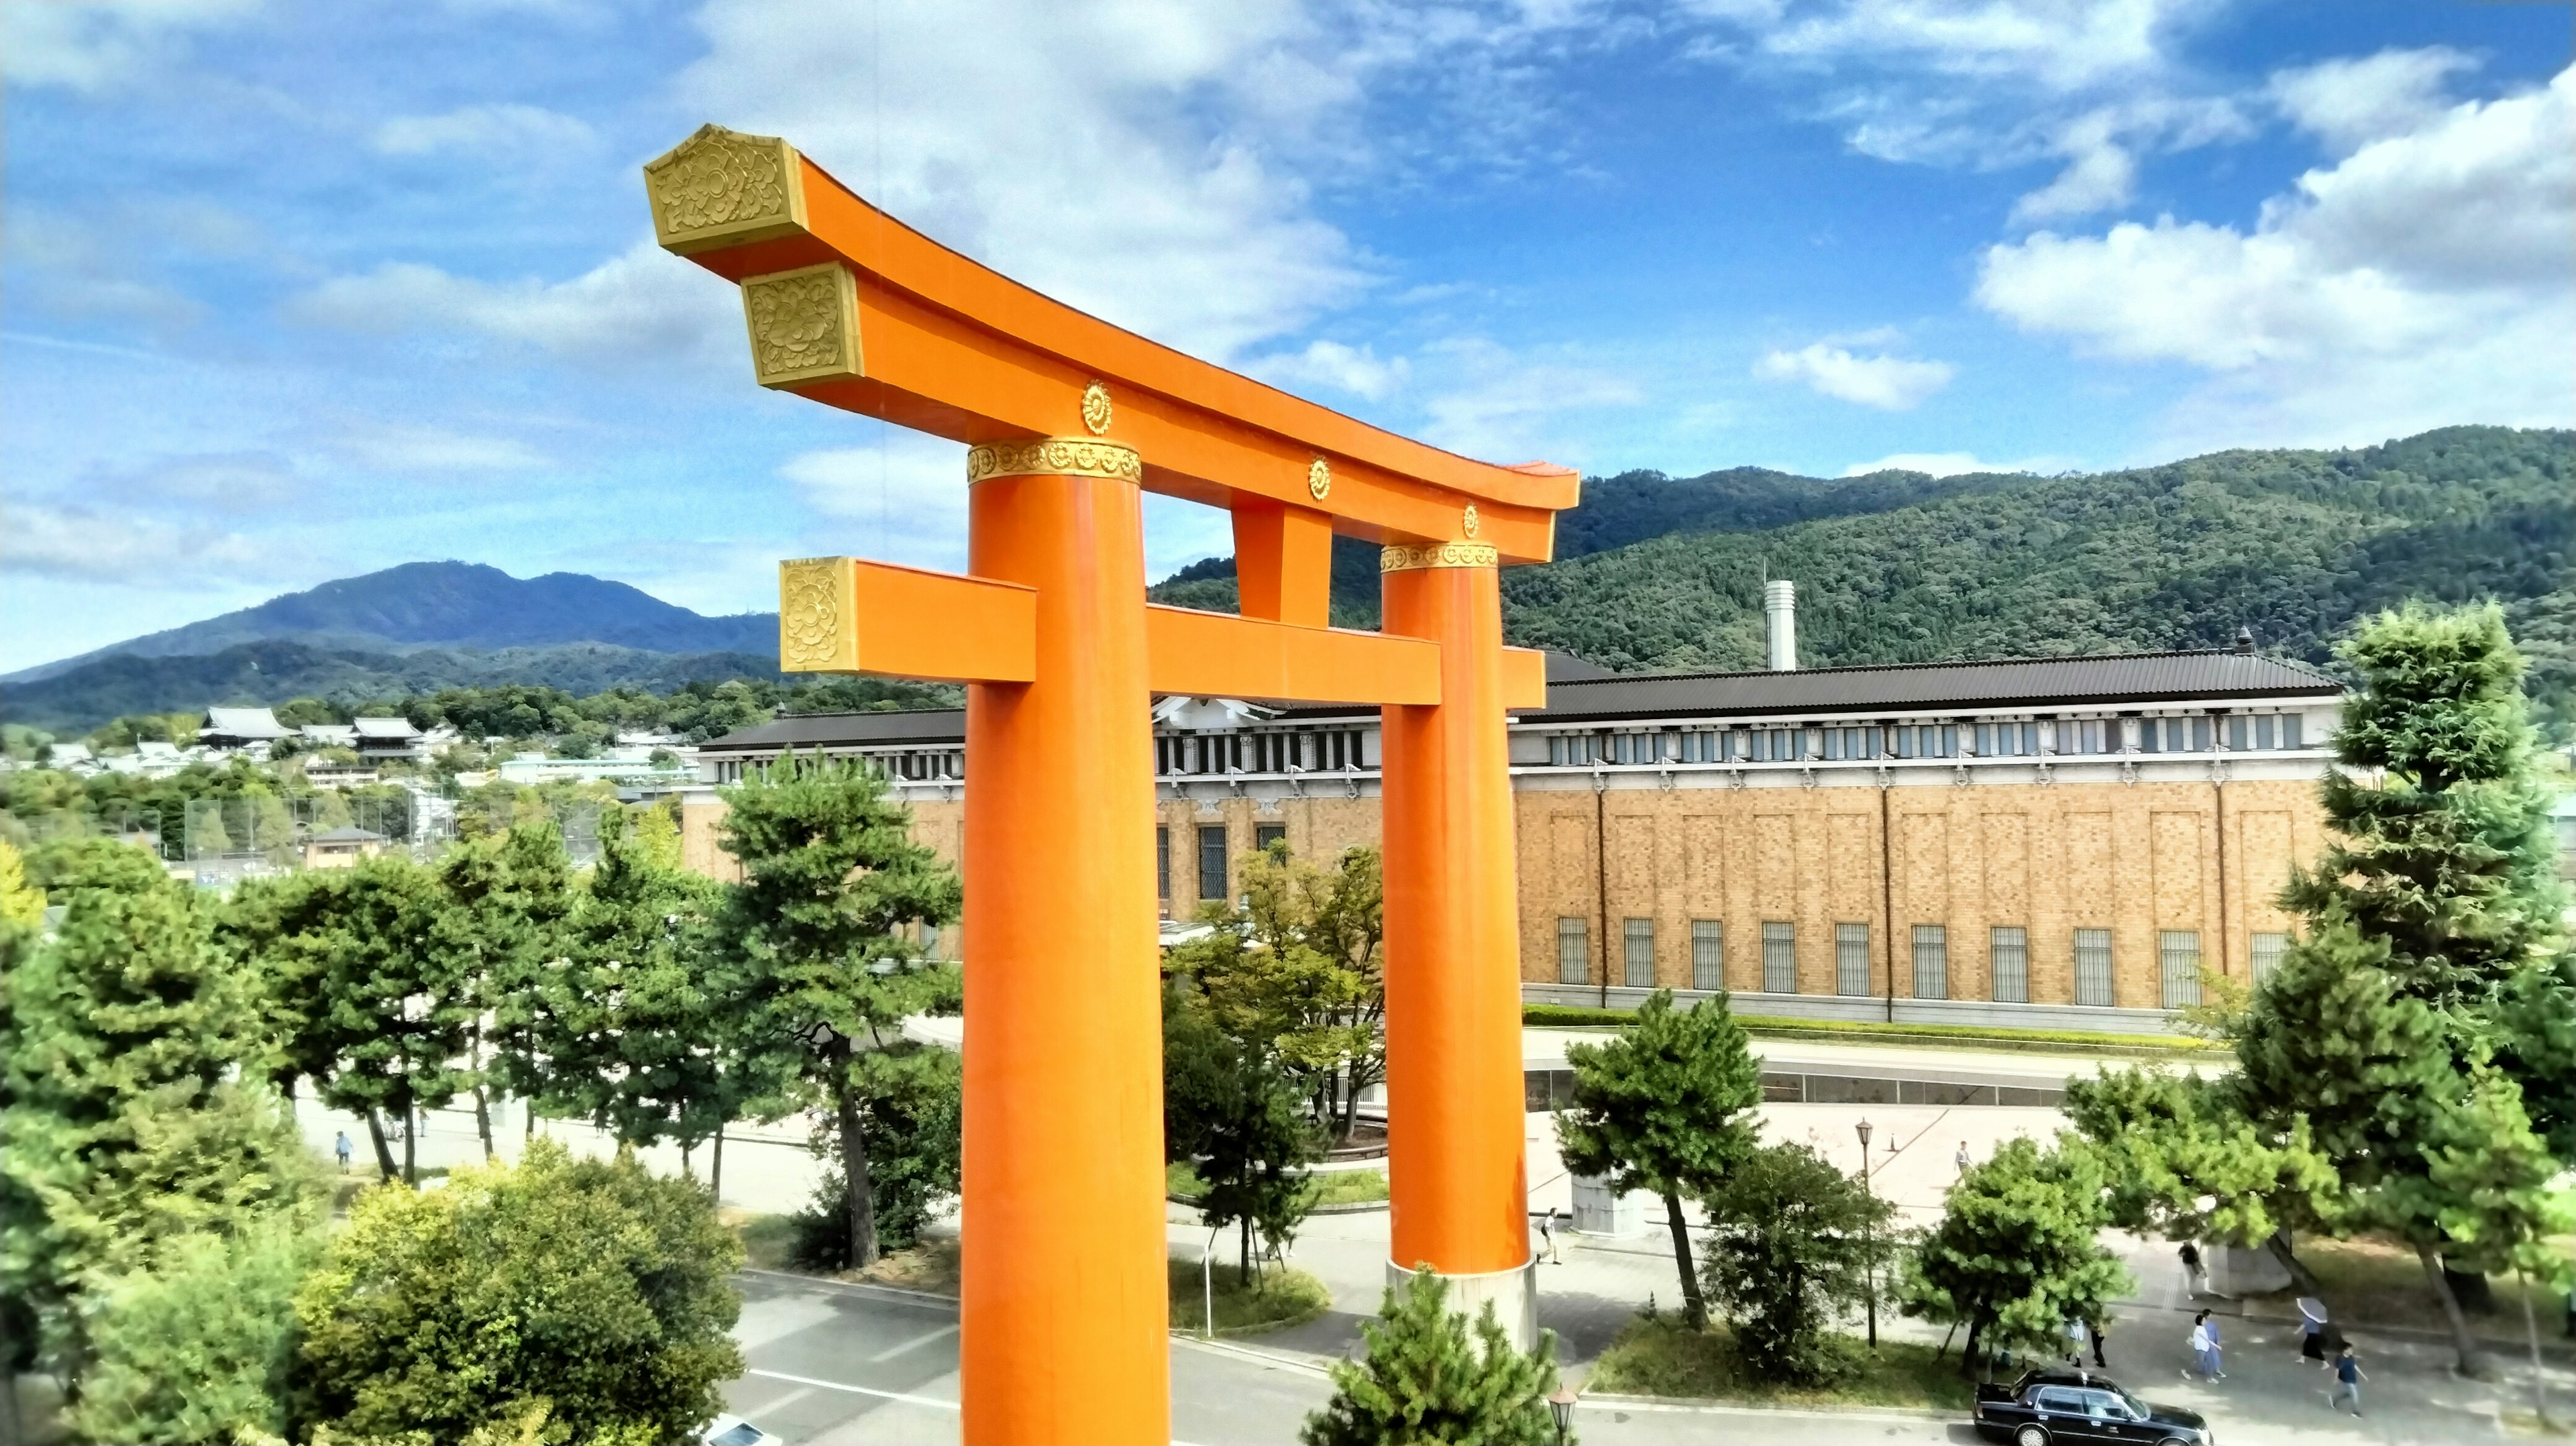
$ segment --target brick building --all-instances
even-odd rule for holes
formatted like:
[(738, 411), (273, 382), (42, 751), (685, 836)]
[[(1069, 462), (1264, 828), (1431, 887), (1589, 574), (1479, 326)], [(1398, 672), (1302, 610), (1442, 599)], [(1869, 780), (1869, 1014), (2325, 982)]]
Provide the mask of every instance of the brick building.
[[(2293, 865), (2321, 847), (2314, 794), (2342, 693), (2329, 677), (2254, 653), (2248, 641), (2235, 650), (1722, 674), (1609, 675), (1571, 658), (1552, 658), (1548, 706), (1512, 718), (1523, 977), (1528, 998), (1620, 1005), (1655, 987), (1732, 990), (1745, 1014), (2162, 1031), (2170, 1009), (2196, 1001), (2203, 967), (2242, 980), (2276, 958), (2290, 926), (2271, 901)], [(1171, 919), (1236, 893), (1242, 860), (1275, 838), (1316, 860), (1378, 838), (1377, 712), (1174, 697), (1156, 702), (1159, 885)], [(721, 784), (790, 747), (875, 760), (914, 812), (919, 838), (955, 859), (965, 773), (960, 710), (787, 717), (709, 742), (700, 753), (702, 783)], [(723, 805), (703, 785), (684, 800), (684, 848), (693, 867), (725, 872), (713, 831)]]

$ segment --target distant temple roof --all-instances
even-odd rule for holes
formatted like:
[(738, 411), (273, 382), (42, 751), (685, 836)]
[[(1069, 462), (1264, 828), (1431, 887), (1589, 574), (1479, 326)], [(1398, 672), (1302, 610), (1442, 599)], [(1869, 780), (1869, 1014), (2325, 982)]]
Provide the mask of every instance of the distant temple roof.
[(406, 740), (421, 737), (422, 732), (405, 717), (358, 717), (353, 720), (352, 726), (359, 739)]
[(208, 721), (200, 736), (235, 738), (247, 741), (276, 740), (291, 736), (295, 731), (279, 724), (270, 708), (263, 707), (213, 707), (208, 709)]

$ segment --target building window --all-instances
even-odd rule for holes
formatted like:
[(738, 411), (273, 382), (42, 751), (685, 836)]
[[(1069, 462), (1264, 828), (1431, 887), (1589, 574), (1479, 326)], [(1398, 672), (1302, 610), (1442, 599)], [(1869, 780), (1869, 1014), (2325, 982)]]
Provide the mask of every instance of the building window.
[(2080, 1006), (2109, 1007), (2114, 1004), (2111, 933), (2108, 929), (2080, 928), (2074, 931), (2075, 1002)]
[(1584, 984), (1589, 982), (1588, 920), (1580, 916), (1560, 916), (1557, 921), (1557, 948), (1560, 984)]
[(1871, 971), (1869, 959), (1869, 926), (1865, 923), (1837, 923), (1835, 940), (1837, 993), (1858, 996), (1871, 994)]
[(1794, 923), (1787, 921), (1765, 921), (1762, 925), (1763, 988), (1765, 992), (1785, 994), (1797, 992), (1795, 933)]
[(1653, 988), (1655, 983), (1653, 922), (1651, 918), (1630, 917), (1623, 920), (1624, 983), (1630, 988)]
[(1555, 735), (1550, 738), (1551, 764), (1558, 766), (1588, 766), (1599, 761), (1598, 738), (1589, 734)]
[(2212, 720), (2206, 716), (2190, 718), (2190, 750), (2196, 752), (2209, 752), (2212, 747)]
[(2301, 747), (2301, 717), (2297, 714), (2285, 714), (2279, 716), (2279, 747), (2286, 749), (2296, 749)]
[(2029, 1003), (2029, 979), (2026, 930), (2016, 926), (1995, 926), (1990, 932), (1990, 972), (1993, 999), (1998, 1002)]
[(1273, 843), (1285, 843), (1287, 830), (1284, 824), (1256, 824), (1254, 829), (1256, 850), (1266, 852)]
[(1156, 834), (1158, 899), (1168, 901), (1171, 895), (1170, 878), (1170, 829), (1165, 826), (1157, 826)]
[(1722, 926), (1718, 920), (1700, 919), (1692, 921), (1691, 947), (1692, 953), (1692, 987), (1697, 990), (1716, 991), (1724, 989), (1722, 937)]
[(1205, 825), (1197, 828), (1198, 848), (1198, 897), (1203, 900), (1222, 900), (1228, 896), (1228, 850), (1227, 829), (1222, 825)]
[(2250, 946), (2250, 964), (2253, 977), (2258, 982), (2268, 975), (2278, 964), (2288, 945), (2289, 935), (2282, 932), (2258, 932), (2251, 935)]
[(1933, 999), (1948, 999), (1946, 944), (1946, 926), (1917, 924), (1912, 929), (1913, 997)]
[(2199, 935), (2197, 931), (2160, 931), (2159, 950), (2162, 980), (2163, 1008), (2176, 1009), (2197, 1005), (2201, 1002)]

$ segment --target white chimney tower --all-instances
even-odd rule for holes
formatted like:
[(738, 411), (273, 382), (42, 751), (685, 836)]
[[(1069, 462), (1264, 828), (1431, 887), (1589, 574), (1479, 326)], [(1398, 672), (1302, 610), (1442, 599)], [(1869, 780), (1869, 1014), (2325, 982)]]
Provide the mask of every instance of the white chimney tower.
[(1798, 668), (1795, 631), (1795, 600), (1794, 583), (1784, 580), (1767, 582), (1763, 593), (1768, 627), (1768, 668), (1773, 671), (1792, 671)]

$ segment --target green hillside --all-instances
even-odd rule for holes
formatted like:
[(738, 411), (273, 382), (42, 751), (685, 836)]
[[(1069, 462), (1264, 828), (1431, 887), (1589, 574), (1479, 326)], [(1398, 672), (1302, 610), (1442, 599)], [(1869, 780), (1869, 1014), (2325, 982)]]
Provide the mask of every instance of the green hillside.
[(2236, 451), (2122, 472), (2013, 481), (1874, 513), (1825, 518), (1762, 530), (1682, 532), (1504, 575), (1506, 632), (1517, 643), (1569, 650), (1616, 669), (1758, 668), (1764, 651), (1760, 588), (1763, 575), (1798, 582), (1801, 659), (1809, 666), (2221, 646), (2248, 625), (2266, 649), (2320, 663), (2353, 617), (2416, 596), (2452, 601), (2496, 597), (2536, 667), (2532, 690), (2563, 730), (2576, 676), (2576, 432), (2463, 426), (2360, 450)]

